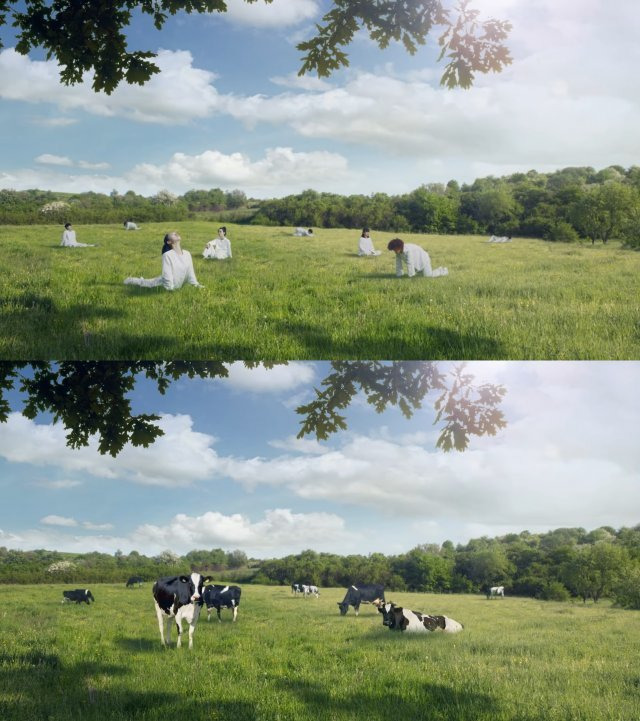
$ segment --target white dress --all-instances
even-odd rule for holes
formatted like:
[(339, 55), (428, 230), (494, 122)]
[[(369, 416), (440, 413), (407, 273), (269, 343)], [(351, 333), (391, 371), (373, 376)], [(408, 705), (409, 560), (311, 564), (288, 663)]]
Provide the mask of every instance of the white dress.
[(225, 237), (226, 238), (217, 238), (210, 241), (206, 244), (202, 254), (204, 258), (213, 259), (226, 259), (232, 257), (231, 247), (229, 239)]
[(359, 240), (358, 252), (358, 256), (377, 256), (381, 254), (381, 252), (374, 249), (373, 243), (371, 237), (361, 236)]
[(80, 243), (76, 241), (76, 232), (73, 230), (68, 230), (64, 229), (60, 246), (65, 247), (96, 247), (92, 244)]
[(125, 279), (124, 283), (128, 285), (136, 285), (142, 287), (157, 287), (161, 285), (167, 290), (175, 290), (180, 288), (187, 282), (192, 285), (196, 286), (200, 286), (195, 275), (191, 254), (185, 250), (178, 254), (174, 249), (165, 252), (162, 256), (162, 275), (152, 279), (148, 279), (132, 277)]
[(425, 277), (436, 277), (448, 275), (448, 269), (445, 267), (440, 267), (432, 270), (430, 258), (427, 252), (419, 246), (411, 243), (405, 243), (404, 248), (402, 253), (396, 255), (396, 276), (401, 277), (403, 274), (403, 261), (407, 264), (407, 277), (412, 277), (418, 272), (422, 272)]

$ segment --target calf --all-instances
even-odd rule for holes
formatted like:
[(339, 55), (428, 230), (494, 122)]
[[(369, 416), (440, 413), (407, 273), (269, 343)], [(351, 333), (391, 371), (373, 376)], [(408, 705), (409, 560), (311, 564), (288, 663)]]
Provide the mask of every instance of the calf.
[[(161, 638), (161, 642), (165, 645), (170, 645), (171, 619), (175, 620), (178, 636), (177, 647), (181, 647), (182, 621), (186, 620), (189, 625), (189, 649), (193, 649), (193, 636), (203, 602), (202, 597), (204, 584), (210, 580), (195, 572), (188, 576), (177, 576), (160, 578), (154, 584), (152, 590)], [(165, 641), (164, 626), (165, 619), (167, 632)]]
[(233, 617), (232, 621), (235, 622), (237, 618), (237, 613), (241, 595), (241, 587), (234, 585), (230, 586), (214, 585), (205, 586), (203, 598), (207, 609), (207, 620), (210, 621), (211, 611), (214, 607), (217, 611), (218, 621), (221, 622), (221, 617), (220, 612), (222, 607), (232, 609), (233, 613)]
[(136, 586), (137, 584), (139, 588), (140, 587), (144, 579), (142, 577), (138, 576), (132, 576), (127, 580), (126, 585), (127, 588)]
[(437, 615), (429, 615), (403, 608), (392, 603), (378, 603), (378, 610), (383, 616), (383, 624), (391, 630), (415, 632), (432, 632), (440, 630), (446, 633), (455, 633), (463, 630), (462, 624), (445, 616)]
[(341, 615), (345, 615), (350, 605), (354, 607), (356, 617), (359, 612), (360, 603), (370, 603), (377, 604), (385, 601), (384, 592), (384, 586), (379, 584), (363, 585), (362, 584), (357, 586), (353, 585), (347, 589), (346, 594), (342, 602), (338, 602)]
[(62, 604), (66, 601), (80, 603), (84, 602), (89, 606), (91, 601), (95, 601), (94, 597), (89, 589), (77, 589), (71, 590), (63, 591), (63, 597)]

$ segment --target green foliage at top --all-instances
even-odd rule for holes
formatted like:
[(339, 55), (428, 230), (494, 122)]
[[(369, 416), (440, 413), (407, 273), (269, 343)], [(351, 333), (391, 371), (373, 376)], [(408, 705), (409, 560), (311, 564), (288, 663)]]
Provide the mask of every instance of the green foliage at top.
[[(61, 80), (68, 85), (81, 82), (85, 73), (93, 71), (93, 91), (110, 93), (122, 82), (142, 85), (160, 70), (152, 60), (156, 55), (150, 51), (129, 51), (126, 31), (135, 12), (150, 16), (156, 29), (161, 30), (168, 17), (180, 13), (224, 13), (227, 9), (224, 0), (121, 0), (117, 2), (80, 2), (76, 0), (55, 0), (49, 3), (39, 0), (14, 1), (4, 0), (0, 4), (0, 26), (6, 22), (6, 14), (11, 13), (14, 25), (19, 31), (16, 50), (25, 55), (35, 48), (44, 48), (48, 58), (55, 57), (61, 68)], [(297, 45), (304, 54), (300, 75), (313, 70), (323, 77), (348, 64), (348, 57), (342, 48), (350, 43), (358, 30), (363, 27), (382, 49), (392, 41), (401, 42), (409, 54), (415, 54), (418, 44), (423, 46), (434, 25), (445, 29), (439, 40), (442, 55), (449, 59), (442, 82), (449, 87), (470, 87), (476, 72), (498, 72), (512, 61), (504, 43), (511, 28), (509, 22), (492, 19), (480, 24), (477, 11), (468, 8), (468, 0), (462, 0), (453, 19), (451, 13), (440, 0), (422, 0), (411, 2), (399, 0), (335, 0), (313, 38)]]

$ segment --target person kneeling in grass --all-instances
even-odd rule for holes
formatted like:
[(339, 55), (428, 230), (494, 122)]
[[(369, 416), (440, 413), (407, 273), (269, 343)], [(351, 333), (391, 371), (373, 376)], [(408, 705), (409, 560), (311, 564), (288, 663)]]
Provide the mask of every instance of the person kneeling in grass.
[(89, 244), (81, 243), (77, 242), (76, 237), (76, 232), (72, 228), (72, 223), (66, 223), (64, 227), (65, 229), (63, 232), (61, 242), (61, 247), (96, 247), (95, 244)]
[(396, 277), (403, 277), (403, 260), (406, 264), (407, 268), (407, 276), (412, 277), (418, 272), (422, 272), (425, 277), (436, 277), (449, 275), (447, 267), (439, 267), (432, 270), (430, 258), (427, 252), (416, 244), (406, 243), (398, 238), (394, 238), (388, 244), (388, 250), (395, 252), (396, 256)]
[(145, 279), (141, 277), (129, 277), (124, 280), (124, 284), (145, 287), (156, 287), (161, 285), (167, 290), (171, 291), (181, 288), (185, 282), (200, 288), (204, 287), (196, 280), (191, 254), (186, 250), (181, 249), (181, 236), (175, 231), (165, 235), (162, 256), (162, 275), (151, 279)]

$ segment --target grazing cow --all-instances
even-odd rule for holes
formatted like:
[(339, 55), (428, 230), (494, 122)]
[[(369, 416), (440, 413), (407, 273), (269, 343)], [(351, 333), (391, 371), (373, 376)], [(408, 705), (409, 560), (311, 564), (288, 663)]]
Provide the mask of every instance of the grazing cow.
[(214, 607), (217, 611), (218, 621), (221, 622), (221, 617), (220, 612), (222, 607), (232, 609), (233, 613), (233, 617), (232, 621), (235, 622), (237, 617), (237, 613), (241, 595), (241, 587), (234, 585), (230, 586), (214, 585), (205, 586), (203, 598), (207, 609), (207, 620), (210, 621), (211, 611)]
[(63, 591), (63, 599), (62, 603), (68, 602), (85, 603), (89, 606), (91, 601), (96, 601), (89, 589), (77, 589), (71, 590)]
[[(209, 577), (203, 578), (200, 573), (195, 572), (187, 576), (177, 576), (160, 578), (154, 583), (152, 591), (154, 598), (162, 644), (170, 645), (171, 619), (175, 620), (178, 634), (177, 647), (181, 647), (182, 621), (186, 620), (189, 625), (189, 649), (193, 648), (193, 636), (202, 606), (203, 585), (211, 579)], [(164, 633), (164, 623), (165, 619), (167, 626), (166, 641)]]
[(458, 622), (443, 615), (429, 615), (403, 608), (392, 603), (378, 603), (378, 610), (383, 616), (383, 625), (387, 626), (390, 630), (414, 632), (432, 632), (441, 630), (446, 633), (455, 633), (461, 631), (464, 627)]
[(359, 612), (360, 603), (370, 603), (377, 604), (385, 601), (384, 592), (384, 586), (379, 584), (361, 585), (355, 586), (354, 584), (347, 589), (346, 594), (342, 602), (338, 602), (341, 615), (345, 615), (350, 605), (354, 607), (356, 617)]
[(319, 591), (317, 586), (313, 585), (309, 585), (303, 584), (302, 589), (305, 598), (310, 595), (314, 595), (317, 599), (319, 596)]
[(487, 594), (487, 598), (497, 597), (499, 596), (504, 598), (504, 586), (493, 586), (495, 587), (490, 587)]
[(144, 580), (142, 577), (138, 576), (132, 576), (127, 580), (126, 585), (127, 588), (132, 587), (134, 587), (136, 584), (139, 588)]
[(291, 584), (291, 589), (293, 594), (296, 595), (299, 593), (302, 593), (302, 584), (297, 582), (295, 582)]

